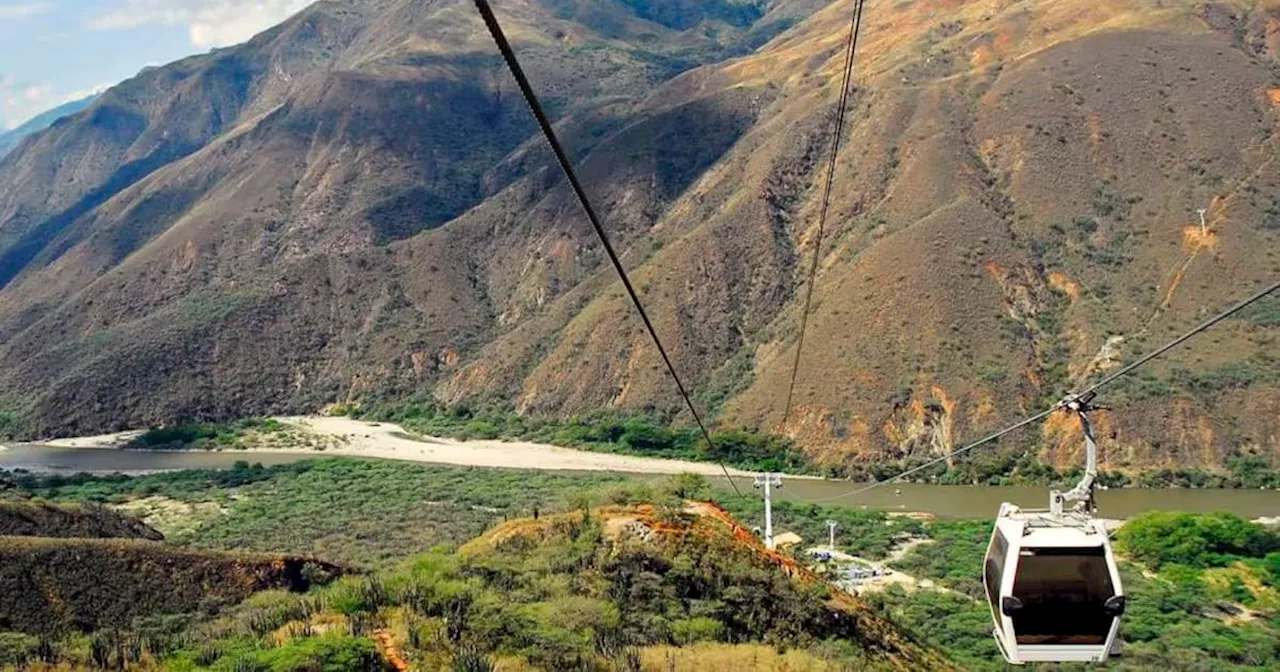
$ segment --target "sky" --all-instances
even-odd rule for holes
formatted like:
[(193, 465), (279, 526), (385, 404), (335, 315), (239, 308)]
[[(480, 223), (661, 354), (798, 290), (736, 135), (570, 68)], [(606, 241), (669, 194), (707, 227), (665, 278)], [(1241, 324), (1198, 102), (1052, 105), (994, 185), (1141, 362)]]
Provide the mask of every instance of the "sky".
[(0, 130), (12, 129), (41, 112), (104, 89), (130, 77), (146, 66), (164, 64), (189, 55), (244, 41), (305, 7), (313, 0), (0, 0)]

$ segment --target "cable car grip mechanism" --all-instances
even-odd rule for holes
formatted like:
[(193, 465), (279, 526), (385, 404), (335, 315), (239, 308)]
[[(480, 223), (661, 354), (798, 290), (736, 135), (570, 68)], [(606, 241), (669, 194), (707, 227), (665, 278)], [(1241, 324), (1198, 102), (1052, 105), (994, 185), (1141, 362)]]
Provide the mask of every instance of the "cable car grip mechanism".
[(1089, 415), (1092, 410), (1106, 410), (1092, 403), (1096, 396), (1096, 392), (1089, 392), (1083, 395), (1069, 394), (1059, 403), (1059, 407), (1075, 414), (1079, 417), (1086, 445), (1086, 465), (1085, 472), (1080, 481), (1073, 489), (1065, 492), (1054, 490), (1050, 492), (1050, 513), (1054, 516), (1063, 516), (1065, 505), (1069, 502), (1075, 503), (1074, 511), (1091, 515), (1098, 511), (1094, 495), (1097, 477), (1097, 445)]

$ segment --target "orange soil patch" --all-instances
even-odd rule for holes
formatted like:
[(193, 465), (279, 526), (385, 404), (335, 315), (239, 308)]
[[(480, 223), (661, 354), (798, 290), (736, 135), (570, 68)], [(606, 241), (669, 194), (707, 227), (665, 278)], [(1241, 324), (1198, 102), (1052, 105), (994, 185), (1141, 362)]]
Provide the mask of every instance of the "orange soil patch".
[(1091, 144), (1095, 149), (1101, 145), (1103, 141), (1103, 121), (1101, 116), (1097, 114), (1090, 114), (1087, 118), (1087, 123), (1089, 128)]
[(1015, 44), (1016, 37), (1012, 29), (1006, 28), (996, 31), (994, 42), (994, 46), (997, 50), (1002, 51), (1006, 50)]
[(1280, 88), (1272, 88), (1267, 90), (1267, 95), (1272, 104), (1276, 106), (1280, 106)]
[(972, 416), (972, 423), (977, 424), (996, 418), (996, 407), (993, 396), (988, 392), (980, 391), (977, 393), (978, 399), (977, 403), (971, 412)]
[(1057, 271), (1049, 272), (1047, 279), (1050, 287), (1065, 294), (1074, 302), (1080, 299), (1080, 289), (1078, 285), (1065, 274)]
[[(715, 520), (729, 527), (732, 537), (741, 544), (751, 547), (759, 554), (776, 564), (787, 576), (811, 583), (826, 583), (818, 575), (789, 557), (780, 554), (767, 548), (757, 536), (737, 522), (728, 512), (714, 504), (707, 502), (699, 502), (691, 505), (689, 510), (707, 518)], [(833, 595), (843, 595), (843, 591), (833, 591)], [(836, 598), (836, 602), (842, 601)]]
[(993, 52), (990, 47), (984, 45), (976, 48), (972, 53), (970, 57), (970, 63), (971, 67), (978, 68), (983, 67), (995, 61)]
[(1183, 232), (1183, 247), (1187, 252), (1194, 253), (1204, 249), (1212, 249), (1217, 247), (1219, 240), (1218, 236), (1212, 229), (1202, 230), (1200, 226), (1197, 224), (1184, 227)]
[[(1078, 417), (1074, 413), (1064, 412), (1050, 414), (1042, 426), (1042, 435), (1050, 446), (1049, 461), (1060, 466), (1083, 466), (1085, 458), (1085, 448), (1083, 434)], [(1109, 411), (1097, 410), (1090, 414), (1096, 438), (1101, 446), (1104, 437), (1112, 435), (1113, 431)], [(1103, 455), (1100, 451), (1099, 459), (1103, 460)]]
[(1183, 227), (1183, 248), (1190, 254), (1187, 258), (1175, 271), (1160, 305), (1147, 322), (1148, 327), (1171, 305), (1174, 295), (1182, 283), (1187, 270), (1202, 250), (1217, 248), (1219, 240), (1217, 234), (1211, 230), (1202, 231), (1198, 224), (1194, 224)]

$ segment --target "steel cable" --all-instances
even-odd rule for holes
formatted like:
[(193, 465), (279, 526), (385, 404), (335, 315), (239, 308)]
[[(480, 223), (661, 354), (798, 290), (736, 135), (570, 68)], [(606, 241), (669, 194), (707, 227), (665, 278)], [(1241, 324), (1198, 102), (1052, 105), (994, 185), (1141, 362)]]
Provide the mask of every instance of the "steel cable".
[(834, 124), (834, 136), (823, 193), (812, 261), (810, 266), (798, 340), (787, 393), (782, 427), (784, 432), (791, 415), (795, 388), (807, 329), (821, 249), (839, 151), (843, 134), (858, 39), (865, 0), (857, 0), (854, 15), (851, 20), (837, 115)]
[(823, 502), (856, 496), (881, 486), (889, 484), (996, 440), (1009, 433), (1045, 418), (1063, 407), (1068, 400), (1089, 395), (1125, 376), (1188, 340), (1212, 327), (1272, 293), (1280, 289), (1280, 280), (1225, 311), (1202, 323), (1160, 348), (1144, 356), (1077, 394), (1073, 394), (1044, 411), (972, 443), (891, 477), (842, 494), (810, 501)]
[[(538, 98), (519, 63), (515, 54), (487, 0), (474, 0), (484, 21), (553, 153), (611, 262), (614, 267), (646, 329), (657, 348), (688, 409), (693, 417), (710, 451), (714, 451), (715, 445), (707, 428), (691, 399), (637, 294), (592, 205)], [(723, 462), (717, 462), (736, 494), (742, 495)]]

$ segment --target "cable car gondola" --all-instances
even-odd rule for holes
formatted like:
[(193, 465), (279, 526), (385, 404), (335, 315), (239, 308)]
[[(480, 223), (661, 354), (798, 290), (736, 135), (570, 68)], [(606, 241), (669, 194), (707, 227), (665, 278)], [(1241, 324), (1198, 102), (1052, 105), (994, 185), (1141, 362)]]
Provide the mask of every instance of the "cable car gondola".
[[(1093, 493), (1097, 474), (1096, 445), (1088, 415), (1093, 394), (1080, 398), (1070, 398), (1062, 405), (1079, 416), (1086, 442), (1087, 466), (1081, 482), (1069, 492), (1051, 491), (1049, 510), (1024, 510), (1013, 504), (1002, 503), (987, 551), (983, 579), (995, 626), (993, 634), (1006, 661), (1015, 664), (1031, 662), (1102, 662), (1118, 652), (1118, 632), (1126, 601), (1107, 531), (1097, 518)], [(1072, 510), (1063, 510), (1066, 503), (1074, 503)]]

